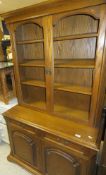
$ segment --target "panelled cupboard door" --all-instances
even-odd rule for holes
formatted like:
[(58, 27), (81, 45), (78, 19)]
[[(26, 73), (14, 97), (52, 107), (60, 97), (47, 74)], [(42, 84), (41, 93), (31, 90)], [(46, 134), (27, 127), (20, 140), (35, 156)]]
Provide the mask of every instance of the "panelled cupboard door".
[(51, 175), (55, 175), (53, 174), (58, 175), (58, 174), (61, 175), (80, 175), (80, 170), (79, 163), (75, 161), (75, 159), (70, 155), (62, 151), (55, 149), (49, 148), (51, 149), (47, 148), (45, 152), (45, 160), (46, 158), (45, 162), (46, 168), (45, 166), (46, 174)]
[(68, 152), (70, 151), (64, 151), (63, 149), (59, 148), (58, 147), (58, 146), (47, 143), (44, 143), (43, 148), (43, 153), (44, 169), (44, 174), (51, 175), (82, 175), (81, 170), (81, 166), (77, 159), (72, 155), (70, 155), (72, 154)]
[(12, 153), (16, 158), (33, 167), (36, 167), (36, 169), (40, 169), (39, 162), (39, 155), (38, 155), (40, 151), (40, 146), (38, 138), (36, 137), (34, 132), (33, 131), (29, 131), (23, 128), (23, 129), (19, 126), (17, 126), (13, 124), (12, 123), (9, 127), (10, 137), (10, 141), (12, 148)]

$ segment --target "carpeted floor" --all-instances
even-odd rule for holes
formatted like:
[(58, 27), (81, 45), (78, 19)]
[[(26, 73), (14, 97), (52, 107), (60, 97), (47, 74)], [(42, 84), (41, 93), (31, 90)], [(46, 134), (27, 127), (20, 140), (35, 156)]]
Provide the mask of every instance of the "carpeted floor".
[(1, 143), (0, 144), (0, 175), (31, 175), (31, 174), (19, 166), (14, 163), (9, 162), (7, 159), (7, 155), (9, 155), (10, 149), (9, 145), (3, 142)]
[(10, 103), (6, 105), (6, 104), (3, 103), (5, 102), (0, 101), (0, 114), (1, 114), (7, 110), (11, 108), (17, 104), (17, 99), (16, 98), (12, 98), (9, 102)]

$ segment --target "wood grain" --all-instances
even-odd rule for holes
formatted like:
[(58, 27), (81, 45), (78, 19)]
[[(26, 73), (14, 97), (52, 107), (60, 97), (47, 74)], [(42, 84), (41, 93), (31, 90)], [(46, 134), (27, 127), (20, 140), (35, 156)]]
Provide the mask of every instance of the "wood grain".
[(40, 40), (36, 39), (38, 40), (30, 40), (22, 41), (18, 41), (17, 44), (27, 44), (38, 43), (43, 42), (42, 38), (41, 40), (39, 39)]
[[(87, 95), (76, 93), (69, 92), (65, 91), (55, 90), (54, 93), (54, 104), (62, 106), (63, 108), (65, 107), (73, 109), (80, 110), (84, 111), (89, 112), (90, 108), (90, 103), (91, 97), (88, 95)], [(60, 115), (62, 115), (61, 112)], [(79, 114), (78, 117), (79, 119)], [(65, 100), (62, 100), (63, 99)], [(65, 119), (65, 116), (64, 117)]]
[(63, 59), (59, 58), (61, 59), (56, 59), (54, 60), (54, 64), (55, 68), (77, 68), (88, 69), (92, 69), (90, 68), (94, 69), (95, 65), (95, 61), (92, 59), (87, 59), (89, 58), (83, 59), (75, 59), (77, 58), (73, 59)]
[(67, 36), (67, 39), (69, 35), (71, 39), (76, 39), (80, 38), (87, 37), (97, 36), (98, 28), (98, 22), (99, 24), (98, 20), (95, 19), (89, 15), (85, 15), (82, 13), (84, 15), (76, 14), (78, 15), (73, 15), (66, 13), (66, 17), (65, 15), (59, 19), (58, 20), (58, 16), (54, 15), (55, 18), (57, 17), (58, 21), (55, 19), (57, 21), (53, 23), (55, 23), (53, 28), (54, 38), (62, 37)]
[(70, 92), (82, 94), (88, 95), (92, 95), (92, 91), (91, 88), (81, 87), (82, 86), (77, 87), (79, 86), (74, 86), (67, 84), (59, 83), (55, 83), (54, 85), (54, 89), (65, 91)]
[[(25, 67), (45, 67), (45, 63), (44, 59), (40, 60), (42, 59), (37, 59), (31, 60), (23, 59), (23, 63), (20, 64), (20, 66)], [(92, 62), (91, 64), (93, 64)], [(93, 68), (93, 65), (92, 66)]]
[(101, 88), (104, 87), (104, 84), (102, 80), (103, 73), (101, 77), (101, 71), (103, 71), (102, 68), (103, 61), (105, 56), (103, 56), (104, 51), (105, 37), (106, 27), (105, 23), (106, 24), (105, 20), (106, 10), (105, 12), (106, 5), (103, 6), (101, 6), (101, 17), (100, 24), (99, 28), (100, 27), (98, 40), (97, 44), (96, 57), (96, 63), (94, 75), (93, 88), (93, 94), (91, 103), (90, 118), (90, 124), (94, 125), (95, 126), (96, 126), (98, 122), (98, 118), (100, 117), (100, 113), (98, 112), (99, 108), (99, 105), (103, 104), (103, 101), (100, 102), (101, 96), (102, 94), (103, 96), (103, 89), (101, 93)]
[(45, 60), (46, 70), (45, 68), (46, 74), (46, 94), (47, 106), (47, 110), (49, 111), (53, 111), (53, 106), (54, 108), (53, 102), (54, 104), (53, 99), (53, 91), (54, 75), (54, 64), (53, 49), (53, 38), (52, 23), (52, 16), (46, 16), (48, 17), (44, 17), (43, 21), (44, 31), (44, 43), (45, 47), (44, 45), (45, 53)]
[[(106, 2), (105, 0), (97, 0), (93, 1), (91, 0), (87, 1), (85, 0), (72, 1), (56, 0), (52, 0), (52, 2), (50, 1), (49, 3), (48, 1), (40, 4), (35, 5), (18, 10), (16, 10), (16, 11), (4, 14), (2, 14), (2, 17), (6, 18), (8, 19), (6, 19), (8, 23), (10, 22), (14, 22), (22, 20), (31, 19), (35, 17), (39, 17), (49, 15), (58, 13), (63, 12), (71, 11), (80, 9), (81, 10), (83, 8), (94, 6), (98, 5), (103, 4)], [(90, 12), (93, 14), (95, 14), (95, 12), (93, 11)]]
[(92, 80), (93, 76), (92, 78), (93, 74), (93, 70), (91, 69), (82, 69), (78, 68), (80, 69), (74, 68), (75, 69), (67, 68), (55, 68), (54, 73), (54, 79), (55, 83), (60, 83), (73, 85), (78, 86), (88, 87), (92, 87), (92, 83), (93, 79)]
[[(96, 37), (99, 35), (97, 33), (93, 33), (89, 34), (90, 33), (86, 34), (81, 34), (77, 35), (79, 34), (75, 35), (70, 35), (57, 37), (54, 38), (54, 41), (58, 41), (69, 40), (80, 39), (85, 38), (89, 38)], [(39, 42), (39, 41), (38, 40), (38, 42)]]
[[(37, 24), (38, 23), (30, 22), (30, 20), (28, 24), (27, 22), (18, 26), (17, 25), (16, 32), (16, 41), (19, 42), (25, 42), (26, 40), (26, 42), (30, 40), (42, 40), (43, 38), (43, 31), (42, 27)], [(29, 34), (30, 32), (30, 36)]]
[(41, 80), (45, 81), (45, 72), (44, 68), (40, 67), (23, 67), (25, 68), (21, 67), (20, 68), (21, 81), (30, 80)]
[(93, 58), (91, 59), (95, 58), (95, 54), (96, 42), (96, 38), (91, 38), (87, 39), (83, 39), (71, 40), (59, 41), (55, 41), (54, 44), (54, 57), (57, 59), (61, 58), (62, 59), (71, 59), (78, 58), (76, 59), (80, 58), (78, 59), (85, 58), (89, 58), (87, 59)]
[(29, 85), (28, 87), (28, 83), (26, 87), (26, 85), (22, 85), (23, 99), (23, 104), (28, 104), (26, 105), (35, 107), (35, 110), (37, 106), (38, 108), (39, 109), (44, 109), (42, 110), (46, 109), (46, 92), (45, 88), (37, 87), (36, 85), (36, 87), (32, 85)]
[[(97, 129), (90, 127), (82, 125), (80, 125), (71, 121), (70, 122), (64, 119), (62, 119), (57, 117), (56, 116), (54, 121), (54, 118), (50, 115), (46, 114), (29, 109), (25, 107), (19, 106), (17, 106), (4, 113), (4, 116), (8, 116), (8, 118), (13, 119), (16, 121), (18, 120), (19, 121), (23, 123), (35, 126), (35, 128), (38, 128), (44, 131), (46, 130), (47, 131), (52, 134), (60, 136), (61, 134), (61, 137), (66, 138), (73, 141), (73, 142), (77, 142), (77, 143), (82, 145), (85, 144), (85, 146), (95, 148), (93, 149), (97, 148), (97, 145), (95, 145), (95, 140), (97, 136)], [(76, 136), (75, 138), (75, 133), (78, 133), (82, 135), (81, 139), (78, 139)], [(91, 141), (88, 136), (91, 135), (93, 138), (93, 140)], [(35, 116), (37, 117), (32, 117)]]
[(21, 82), (22, 84), (27, 85), (36, 86), (41, 87), (45, 87), (45, 83), (42, 81), (28, 80), (30, 81), (25, 81)]

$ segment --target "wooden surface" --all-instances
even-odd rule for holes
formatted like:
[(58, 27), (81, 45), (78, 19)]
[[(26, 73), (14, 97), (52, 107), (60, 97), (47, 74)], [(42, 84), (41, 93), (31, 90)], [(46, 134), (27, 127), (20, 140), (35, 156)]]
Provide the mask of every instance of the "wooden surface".
[[(101, 5), (101, 10), (102, 8), (100, 15), (101, 16), (100, 27), (98, 39), (97, 43), (96, 58), (95, 73), (93, 87), (93, 92), (91, 104), (90, 115), (90, 123), (92, 123), (96, 126), (99, 125), (101, 118), (102, 111), (104, 99), (105, 91), (105, 80), (106, 58), (106, 50), (105, 52), (106, 46), (105, 40), (106, 34), (106, 17), (105, 19), (106, 13), (106, 5), (102, 6)], [(96, 115), (96, 120), (95, 118)]]
[(89, 68), (87, 69), (92, 68), (92, 70), (95, 66), (95, 61), (92, 59), (55, 59), (54, 62), (54, 67), (60, 68), (59, 67), (64, 68), (68, 67), (66, 68), (84, 68), (82, 69), (87, 68), (85, 69)]
[(17, 44), (25, 44), (38, 43), (43, 42), (43, 40), (27, 40), (29, 41), (25, 40), (27, 41), (18, 41)]
[(45, 61), (46, 69), (45, 67), (46, 81), (46, 93), (47, 105), (47, 109), (49, 112), (54, 110), (53, 109), (54, 105), (53, 107), (54, 102), (53, 95), (53, 91), (54, 75), (54, 68), (53, 70), (54, 65), (53, 52), (53, 39), (52, 41), (53, 36), (52, 23), (52, 16), (47, 16), (49, 17), (44, 17), (43, 22), (44, 29), (44, 33), (45, 49)]
[[(96, 145), (97, 131), (96, 129), (75, 123), (70, 121), (70, 122), (64, 119), (60, 119), (56, 117), (51, 116), (45, 113), (38, 112), (21, 106), (16, 106), (11, 109), (3, 114), (4, 116), (8, 116), (8, 118), (25, 123), (29, 125), (55, 135), (57, 135), (64, 138), (68, 138), (67, 139), (90, 148), (94, 149), (98, 149), (98, 146)], [(76, 134), (81, 135), (81, 138), (77, 138)], [(92, 137), (92, 139), (89, 138)]]
[[(92, 68), (92, 70), (95, 66), (95, 61), (92, 59), (85, 59), (87, 60), (81, 59), (74, 59), (76, 60), (72, 59), (55, 59), (54, 62), (54, 67), (61, 67), (66, 68), (64, 67), (75, 68), (81, 68), (85, 69), (83, 68), (89, 68), (87, 69)], [(24, 61), (24, 63), (21, 63), (20, 66), (27, 67), (44, 67), (45, 65), (45, 64), (44, 60), (28, 60)]]
[(45, 65), (45, 64), (44, 60), (29, 60), (31, 61), (27, 60), (29, 61), (24, 61), (24, 63), (21, 63), (20, 66), (27, 67), (44, 67)]
[(95, 34), (92, 33), (90, 34), (84, 34), (80, 35), (82, 34), (78, 35), (67, 36), (63, 36), (54, 38), (54, 41), (56, 41), (69, 40), (77, 39), (88, 38), (97, 37), (99, 35), (97, 34), (93, 33)]
[(69, 85), (65, 84), (58, 83), (54, 84), (54, 89), (66, 91), (70, 92), (83, 94), (90, 95), (92, 94), (92, 92), (91, 88), (80, 87), (76, 86)]
[[(84, 94), (89, 95), (93, 94), (92, 93), (91, 89), (89, 88), (75, 86), (64, 84), (55, 83), (54, 85), (54, 89), (65, 91), (76, 93)], [(27, 81), (29, 80), (25, 81), (22, 81), (22, 84), (27, 85), (36, 86), (41, 87), (45, 87), (45, 83), (43, 81), (31, 80)]]
[[(93, 6), (101, 4), (106, 3), (106, 1), (104, 0), (94, 0), (96, 1), (88, 0), (90, 1), (83, 0), (77, 1), (79, 0), (74, 1), (70, 1), (70, 0), (64, 2), (64, 0), (52, 0), (52, 3), (51, 1), (49, 2), (45, 2), (41, 4), (34, 5), (30, 7), (22, 8), (24, 9), (16, 10), (16, 11), (4, 14), (2, 14), (2, 17), (7, 18), (7, 22), (11, 22), (23, 20), (28, 19), (30, 19), (34, 17), (38, 17), (48, 15), (55, 13), (68, 11), (71, 10), (75, 10), (81, 8), (79, 9), (86, 7)], [(36, 12), (35, 10), (36, 8)]]

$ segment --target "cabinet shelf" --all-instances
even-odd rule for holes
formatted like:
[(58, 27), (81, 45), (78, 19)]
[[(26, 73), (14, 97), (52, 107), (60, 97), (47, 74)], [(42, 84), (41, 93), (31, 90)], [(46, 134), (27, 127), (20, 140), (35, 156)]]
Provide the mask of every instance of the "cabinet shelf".
[(75, 86), (64, 84), (59, 83), (55, 83), (54, 89), (64, 91), (75, 93), (83, 94), (88, 95), (92, 95), (92, 89), (87, 87)]
[(27, 61), (23, 63), (20, 64), (20, 66), (25, 67), (45, 67), (45, 61), (43, 60), (30, 60), (32, 61)]
[[(95, 65), (95, 63), (94, 59), (55, 59), (54, 67), (59, 68), (81, 68), (90, 69), (88, 68), (94, 69)], [(25, 62), (20, 64), (20, 66), (25, 67), (45, 67), (45, 61), (43, 60), (32, 60), (30, 61), (25, 61)]]
[[(92, 95), (92, 91), (91, 88), (77, 86), (67, 85), (68, 84), (55, 83), (54, 88), (56, 90), (66, 91), (69, 92), (83, 94), (88, 95)], [(41, 87), (46, 87), (45, 82), (36, 80), (29, 80), (21, 82), (21, 84), (26, 85), (34, 86)]]
[(86, 38), (98, 37), (98, 33), (88, 33), (90, 34), (86, 34), (72, 35), (64, 36), (56, 37), (55, 36), (54, 41), (58, 41), (67, 40), (79, 39)]
[(27, 106), (31, 106), (29, 107), (35, 108), (35, 106), (38, 110), (39, 109), (45, 110), (46, 108), (46, 103), (43, 101), (36, 101), (26, 100), (25, 105)]
[(43, 87), (45, 88), (46, 87), (45, 82), (36, 80), (29, 80), (21, 82), (21, 84), (26, 85), (32, 86)]
[(55, 67), (57, 68), (61, 67), (59, 68), (63, 67), (61, 68), (84, 68), (82, 69), (86, 68), (84, 69), (90, 69), (88, 68), (94, 69), (95, 65), (95, 63), (94, 59), (55, 59)]
[(39, 39), (37, 40), (30, 40), (18, 41), (16, 43), (21, 45), (22, 44), (28, 44), (37, 43), (41, 43), (45, 41), (43, 39)]
[(75, 119), (79, 118), (84, 121), (88, 121), (89, 112), (85, 111), (72, 108), (69, 108), (62, 105), (59, 105), (55, 104), (54, 106), (54, 110), (56, 114), (60, 114), (64, 116), (66, 116), (71, 119), (72, 118), (77, 118)]

